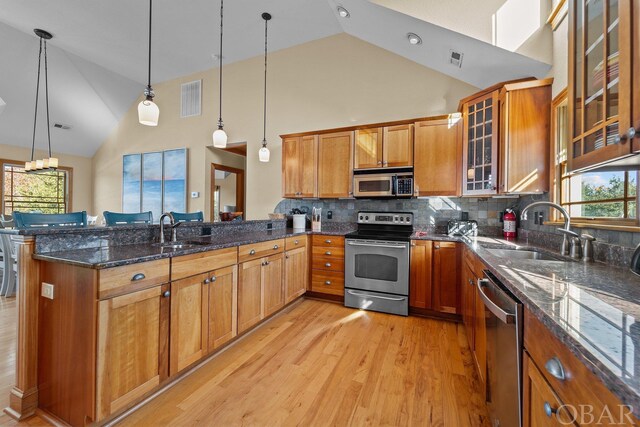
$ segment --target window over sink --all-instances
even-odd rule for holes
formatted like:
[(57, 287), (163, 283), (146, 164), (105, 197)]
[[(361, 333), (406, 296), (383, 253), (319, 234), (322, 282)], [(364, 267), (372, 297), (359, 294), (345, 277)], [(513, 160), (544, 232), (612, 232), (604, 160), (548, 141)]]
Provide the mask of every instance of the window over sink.
[(11, 215), (13, 211), (50, 213), (65, 213), (71, 210), (71, 205), (70, 197), (72, 185), (72, 168), (60, 167), (56, 170), (36, 173), (27, 173), (24, 169), (24, 162), (8, 160), (1, 161), (2, 169), (1, 183), (2, 193), (2, 214)]

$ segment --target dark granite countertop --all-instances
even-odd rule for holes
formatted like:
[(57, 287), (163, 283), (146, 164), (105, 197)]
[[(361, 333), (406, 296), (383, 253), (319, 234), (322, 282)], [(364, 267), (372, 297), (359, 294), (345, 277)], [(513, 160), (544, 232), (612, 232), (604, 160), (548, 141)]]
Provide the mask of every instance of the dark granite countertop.
[[(492, 273), (539, 319), (624, 403), (632, 407), (635, 415), (640, 417), (640, 323), (635, 322), (640, 316), (640, 278), (628, 270), (599, 263), (584, 263), (567, 259), (555, 261), (521, 260), (496, 256), (489, 249), (509, 247), (523, 249), (528, 247), (546, 252), (550, 251), (521, 243), (490, 237), (453, 237), (440, 234), (415, 232), (412, 239), (462, 242), (471, 248), (484, 262)], [(252, 243), (302, 234), (314, 234), (308, 230), (281, 229), (270, 231), (256, 231), (197, 238), (211, 244), (173, 250), (147, 244), (141, 244), (55, 252), (33, 255), (36, 259), (74, 264), (98, 269)], [(324, 223), (321, 234), (344, 235), (356, 229), (354, 224)]]

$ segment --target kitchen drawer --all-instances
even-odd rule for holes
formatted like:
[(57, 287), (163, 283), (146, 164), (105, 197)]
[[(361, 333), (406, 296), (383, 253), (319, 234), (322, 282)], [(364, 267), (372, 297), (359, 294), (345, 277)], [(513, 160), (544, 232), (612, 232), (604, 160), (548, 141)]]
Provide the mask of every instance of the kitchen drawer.
[(339, 272), (344, 272), (344, 258), (319, 257), (314, 256), (312, 262), (312, 268), (316, 270), (334, 271)]
[(322, 247), (314, 246), (312, 251), (314, 260), (316, 258), (333, 257), (344, 258), (344, 247), (332, 247), (324, 246)]
[(344, 236), (320, 235), (313, 235), (312, 238), (313, 247), (320, 246), (340, 247), (344, 248)]
[(312, 270), (312, 277), (311, 290), (315, 292), (344, 296), (344, 272), (338, 272), (318, 270)]
[[(582, 405), (591, 405), (594, 414), (603, 414), (608, 409), (615, 420), (621, 422), (610, 425), (634, 425), (626, 420), (619, 420), (620, 414), (619, 406), (620, 402), (589, 369), (534, 316), (530, 311), (525, 310), (524, 339), (525, 348), (543, 376), (565, 405), (573, 405), (578, 408)], [(560, 379), (551, 373), (553, 366), (561, 366), (564, 372), (564, 379)]]
[(233, 247), (223, 249), (176, 257), (171, 260), (171, 281), (176, 280), (217, 269), (237, 264), (238, 260), (238, 252), (237, 247)]
[(287, 251), (295, 249), (301, 247), (306, 247), (307, 245), (307, 239), (308, 239), (307, 235), (298, 235), (300, 236), (295, 236), (289, 237), (285, 239), (285, 250)]
[(238, 262), (240, 263), (261, 258), (275, 254), (280, 253), (284, 251), (285, 243), (285, 239), (278, 239), (257, 243), (240, 246), (238, 250)]
[(98, 298), (103, 299), (110, 298), (114, 296), (132, 292), (169, 282), (170, 278), (170, 259), (157, 260), (99, 270), (98, 293)]

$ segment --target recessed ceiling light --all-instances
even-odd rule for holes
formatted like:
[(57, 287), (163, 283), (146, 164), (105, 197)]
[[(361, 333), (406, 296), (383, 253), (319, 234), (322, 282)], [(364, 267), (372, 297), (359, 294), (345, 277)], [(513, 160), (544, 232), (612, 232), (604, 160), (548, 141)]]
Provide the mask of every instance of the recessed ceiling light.
[(416, 34), (411, 32), (407, 34), (407, 36), (409, 43), (413, 45), (417, 45), (422, 44), (422, 39)]
[(350, 16), (350, 12), (349, 14), (348, 10), (341, 6), (338, 6), (337, 9), (339, 16), (343, 18), (349, 18)]

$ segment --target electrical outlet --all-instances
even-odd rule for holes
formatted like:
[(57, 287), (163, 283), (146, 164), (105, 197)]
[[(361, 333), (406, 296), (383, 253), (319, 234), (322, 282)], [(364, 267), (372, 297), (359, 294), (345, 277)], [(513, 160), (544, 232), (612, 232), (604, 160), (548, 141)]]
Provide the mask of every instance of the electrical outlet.
[(544, 212), (539, 212), (539, 225), (544, 225), (544, 214), (545, 216)]
[(54, 298), (54, 286), (55, 285), (44, 282), (42, 284), (41, 296), (53, 300)]
[(333, 215), (333, 212), (330, 210), (328, 210), (327, 213), (327, 219), (332, 219)]
[(191, 198), (199, 198), (200, 194), (199, 192), (193, 191), (195, 192), (191, 192)]

